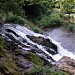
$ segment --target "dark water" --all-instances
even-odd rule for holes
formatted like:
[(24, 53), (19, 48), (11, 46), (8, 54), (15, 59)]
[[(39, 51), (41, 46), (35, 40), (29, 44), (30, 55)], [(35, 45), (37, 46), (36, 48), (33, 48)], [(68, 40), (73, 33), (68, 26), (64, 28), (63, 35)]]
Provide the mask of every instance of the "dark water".
[(61, 43), (61, 46), (66, 49), (67, 49), (72, 52), (75, 52), (75, 33), (69, 32), (62, 28), (56, 28), (54, 29), (50, 30), (52, 29), (47, 29), (45, 33), (45, 35), (49, 35), (51, 38), (60, 43)]

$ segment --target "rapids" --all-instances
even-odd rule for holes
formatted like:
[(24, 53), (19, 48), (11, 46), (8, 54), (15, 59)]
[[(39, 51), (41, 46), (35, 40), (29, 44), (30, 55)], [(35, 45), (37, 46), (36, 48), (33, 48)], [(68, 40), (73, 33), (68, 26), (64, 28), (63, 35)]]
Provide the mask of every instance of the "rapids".
[(7, 39), (9, 43), (9, 41), (14, 41), (18, 43), (18, 46), (24, 50), (29, 51), (31, 50), (37, 54), (42, 58), (48, 61), (49, 62), (56, 62), (60, 60), (63, 56), (67, 56), (70, 57), (70, 58), (75, 60), (75, 55), (71, 52), (68, 51), (62, 47), (61, 48), (61, 44), (56, 41), (55, 41), (49, 36), (48, 36), (41, 34), (36, 33), (24, 26), (21, 26), (17, 24), (4, 24), (1, 29), (1, 34), (4, 38), (5, 36), (6, 41)]

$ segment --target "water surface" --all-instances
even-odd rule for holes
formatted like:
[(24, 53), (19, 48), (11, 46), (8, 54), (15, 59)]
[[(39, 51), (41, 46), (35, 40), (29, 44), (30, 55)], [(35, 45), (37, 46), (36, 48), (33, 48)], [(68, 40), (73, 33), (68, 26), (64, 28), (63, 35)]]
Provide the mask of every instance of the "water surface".
[(60, 43), (61, 43), (61, 46), (66, 49), (67, 49), (72, 52), (75, 53), (75, 33), (70, 32), (65, 30), (66, 29), (60, 28), (56, 28), (52, 29), (48, 29), (46, 30), (45, 35), (49, 35), (51, 38)]

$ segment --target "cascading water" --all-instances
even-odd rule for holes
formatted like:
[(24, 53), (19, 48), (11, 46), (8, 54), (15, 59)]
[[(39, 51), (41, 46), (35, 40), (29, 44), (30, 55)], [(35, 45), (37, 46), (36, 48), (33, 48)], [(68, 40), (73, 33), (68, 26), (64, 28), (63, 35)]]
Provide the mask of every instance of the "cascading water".
[(3, 32), (1, 33), (3, 37), (4, 36), (6, 39), (7, 40), (11, 41), (12, 40), (16, 40), (14, 41), (20, 43), (17, 45), (23, 49), (24, 50), (28, 50), (26, 51), (31, 50), (33, 50), (41, 57), (49, 62), (53, 61), (54, 62), (55, 61), (56, 62), (60, 60), (63, 56), (67, 56), (70, 57), (70, 58), (75, 60), (75, 55), (73, 53), (69, 52), (61, 47), (60, 43), (59, 43), (55, 41), (51, 38), (49, 37), (51, 36), (46, 36), (41, 34), (35, 33), (34, 32), (30, 30), (25, 27), (21, 26), (17, 24), (4, 24), (1, 31)]

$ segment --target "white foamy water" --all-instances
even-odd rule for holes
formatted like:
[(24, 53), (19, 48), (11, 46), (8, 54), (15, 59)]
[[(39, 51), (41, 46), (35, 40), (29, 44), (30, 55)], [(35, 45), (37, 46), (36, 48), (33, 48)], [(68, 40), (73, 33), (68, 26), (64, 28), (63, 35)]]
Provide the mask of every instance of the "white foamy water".
[[(51, 57), (56, 61), (58, 61), (64, 56), (70, 57), (70, 58), (75, 60), (75, 55), (71, 52), (68, 51), (62, 47), (61, 48), (61, 44), (53, 40), (50, 36), (46, 36), (41, 34), (35, 33), (34, 32), (30, 30), (25, 27), (18, 25), (16, 25), (16, 28), (12, 27), (11, 28), (10, 26), (6, 28), (9, 29), (13, 31), (18, 35), (24, 39), (29, 43), (38, 47), (39, 49), (40, 50), (41, 50), (46, 54)], [(33, 42), (33, 41), (29, 39), (26, 35), (34, 36), (39, 37), (39, 36), (47, 39), (51, 39), (49, 40), (57, 46), (57, 48), (58, 54), (53, 55), (48, 52), (44, 47), (44, 46), (38, 44)], [(18, 39), (16, 36), (11, 33), (11, 34), (14, 38)], [(29, 50), (28, 48), (27, 50)], [(49, 59), (48, 58), (48, 60), (49, 60)]]

